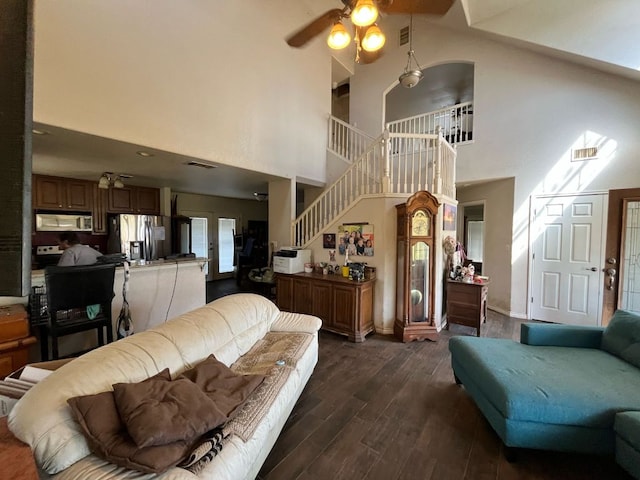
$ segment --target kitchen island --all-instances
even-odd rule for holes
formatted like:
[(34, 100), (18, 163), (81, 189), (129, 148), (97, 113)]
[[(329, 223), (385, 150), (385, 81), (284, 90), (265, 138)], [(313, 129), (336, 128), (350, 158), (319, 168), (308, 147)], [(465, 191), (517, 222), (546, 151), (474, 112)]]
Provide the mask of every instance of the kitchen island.
[[(205, 258), (171, 259), (131, 264), (127, 295), (134, 332), (139, 332), (149, 329), (177, 316), (202, 306), (206, 303), (206, 277), (204, 273)], [(59, 344), (62, 357), (68, 352), (88, 349), (95, 344), (95, 332), (84, 332), (61, 338)], [(116, 267), (114, 289), (115, 296), (112, 303), (112, 312), (114, 339), (117, 338), (117, 321), (123, 302), (124, 267)], [(45, 285), (44, 270), (33, 270), (32, 275), (32, 286), (41, 286)]]

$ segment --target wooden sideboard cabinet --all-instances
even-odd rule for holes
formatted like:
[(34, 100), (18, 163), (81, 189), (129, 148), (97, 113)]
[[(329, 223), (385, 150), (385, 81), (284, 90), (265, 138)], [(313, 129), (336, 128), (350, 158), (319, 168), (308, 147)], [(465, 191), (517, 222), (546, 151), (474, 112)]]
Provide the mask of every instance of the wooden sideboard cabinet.
[(447, 280), (447, 299), (446, 303), (447, 311), (447, 330), (450, 324), (458, 324), (476, 328), (476, 335), (480, 337), (481, 324), (486, 322), (487, 308), (488, 282), (482, 284), (474, 283), (469, 283)]
[(366, 335), (374, 330), (373, 317), (373, 303), (375, 279), (358, 282), (336, 275), (325, 275), (313, 273), (301, 273), (297, 274), (276, 274), (276, 303), (281, 310), (285, 311), (310, 314), (319, 317), (323, 322), (322, 329), (345, 335), (353, 342), (363, 342)]

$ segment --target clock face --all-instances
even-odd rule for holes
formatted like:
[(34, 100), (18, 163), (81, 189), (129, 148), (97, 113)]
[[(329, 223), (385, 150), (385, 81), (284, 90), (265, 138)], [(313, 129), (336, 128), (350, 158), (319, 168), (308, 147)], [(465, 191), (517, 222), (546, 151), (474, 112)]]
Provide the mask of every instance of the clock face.
[(423, 210), (417, 210), (414, 214), (412, 218), (412, 235), (419, 236), (430, 236), (430, 231), (429, 233), (430, 227), (429, 218)]

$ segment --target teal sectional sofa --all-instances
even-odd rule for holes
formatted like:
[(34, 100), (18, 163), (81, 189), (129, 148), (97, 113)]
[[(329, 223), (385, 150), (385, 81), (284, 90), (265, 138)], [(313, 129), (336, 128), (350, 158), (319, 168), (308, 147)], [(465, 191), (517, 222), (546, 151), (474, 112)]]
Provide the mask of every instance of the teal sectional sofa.
[(616, 455), (617, 462), (636, 478), (640, 478), (640, 316), (618, 309), (607, 328), (570, 326), (540, 323), (526, 323), (522, 325), (520, 343), (505, 339), (466, 337), (452, 337), (449, 342), (453, 372), (457, 383), (462, 384), (507, 447), (515, 447)]

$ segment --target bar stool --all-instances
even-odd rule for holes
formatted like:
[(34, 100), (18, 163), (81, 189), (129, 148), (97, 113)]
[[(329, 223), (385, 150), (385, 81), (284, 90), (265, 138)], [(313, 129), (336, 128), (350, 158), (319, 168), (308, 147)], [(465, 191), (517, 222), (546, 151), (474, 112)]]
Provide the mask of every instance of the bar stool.
[[(113, 334), (111, 305), (114, 294), (113, 288), (116, 264), (95, 264), (97, 265), (64, 267), (50, 266), (45, 268), (45, 280), (49, 318), (48, 322), (40, 326), (41, 340), (41, 355), (43, 361), (49, 360), (48, 344), (50, 338), (51, 342), (52, 359), (59, 359), (58, 342), (60, 337), (89, 330), (96, 329), (97, 333), (98, 346), (105, 345), (104, 329), (106, 329), (107, 344), (113, 341)], [(71, 355), (86, 353), (82, 350)]]

